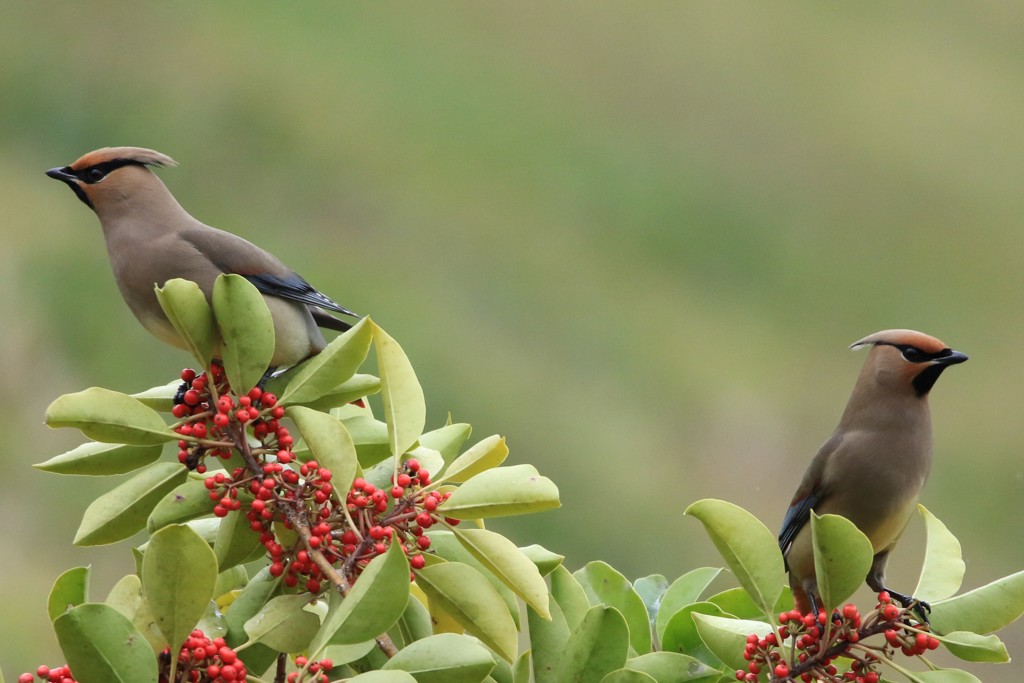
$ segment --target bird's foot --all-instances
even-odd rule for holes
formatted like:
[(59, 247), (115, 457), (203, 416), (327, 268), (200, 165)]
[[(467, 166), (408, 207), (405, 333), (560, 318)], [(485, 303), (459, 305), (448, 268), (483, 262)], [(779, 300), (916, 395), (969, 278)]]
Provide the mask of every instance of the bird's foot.
[(905, 608), (911, 609), (924, 625), (929, 624), (928, 615), (931, 611), (931, 607), (929, 603), (915, 598), (912, 596), (900, 593), (896, 591), (886, 588), (885, 591)]

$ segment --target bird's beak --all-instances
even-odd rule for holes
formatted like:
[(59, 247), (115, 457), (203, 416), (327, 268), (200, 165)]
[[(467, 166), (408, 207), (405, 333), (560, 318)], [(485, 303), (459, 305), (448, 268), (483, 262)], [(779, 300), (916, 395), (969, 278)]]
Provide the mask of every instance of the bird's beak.
[(68, 184), (72, 184), (77, 183), (78, 178), (71, 173), (70, 167), (65, 167), (61, 168), (54, 168), (46, 171), (46, 175), (52, 178), (59, 180)]
[(962, 363), (968, 360), (968, 356), (966, 354), (956, 351), (952, 351), (949, 355), (938, 358), (933, 361), (936, 364), (946, 366)]

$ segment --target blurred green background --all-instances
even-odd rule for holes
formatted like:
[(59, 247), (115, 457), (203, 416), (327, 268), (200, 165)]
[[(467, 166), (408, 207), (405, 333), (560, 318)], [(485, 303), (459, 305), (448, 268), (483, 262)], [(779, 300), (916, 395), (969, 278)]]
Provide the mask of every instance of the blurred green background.
[[(44, 612), (51, 581), (66, 568), (91, 562), (98, 599), (133, 565), (126, 545), (88, 549), (69, 547), (83, 509), (110, 481), (45, 476), (28, 466), (77, 445), (79, 436), (42, 425), (43, 409), (57, 395), (96, 384), (131, 392), (171, 380), (189, 358), (150, 339), (117, 295), (95, 216), (43, 172), (102, 145), (145, 145), (174, 156), (182, 165), (159, 173), (186, 208), (203, 221), (260, 242), (342, 304), (369, 314), (404, 345), (425, 388), (432, 426), (452, 415), (475, 426), (475, 437), (505, 433), (515, 462), (531, 462), (560, 485), (563, 509), (497, 527), (521, 544), (537, 542), (564, 553), (573, 569), (592, 559), (606, 560), (632, 578), (721, 563), (697, 522), (681, 513), (695, 499), (718, 496), (739, 503), (776, 528), (806, 462), (834, 427), (864, 357), (845, 346), (868, 333), (891, 327), (921, 328), (971, 355), (971, 362), (946, 374), (932, 396), (937, 456), (924, 502), (963, 541), (969, 588), (1024, 567), (1018, 520), (1024, 508), (1020, 384), (1024, 121), (1024, 5), (1012, 3), (400, 3), (69, 3), (41, 0), (0, 5), (0, 204), (4, 211), (0, 274), (1, 424), (9, 438), (0, 495), (2, 563), (0, 661), (7, 676), (61, 659)], [(891, 585), (912, 589), (923, 548), (923, 525), (915, 519), (891, 566)], [(972, 668), (986, 681), (1019, 680), (1010, 665)], [(1012, 655), (1024, 653), (1024, 627), (1006, 632)]]

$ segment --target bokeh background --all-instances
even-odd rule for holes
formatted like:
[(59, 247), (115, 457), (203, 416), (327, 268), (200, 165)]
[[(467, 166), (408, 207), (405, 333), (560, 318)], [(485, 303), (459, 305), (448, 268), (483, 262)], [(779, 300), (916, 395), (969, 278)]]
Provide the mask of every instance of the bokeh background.
[[(697, 522), (681, 512), (702, 497), (729, 498), (777, 528), (804, 464), (835, 425), (863, 358), (845, 346), (876, 329), (907, 326), (935, 334), (972, 358), (943, 377), (933, 396), (937, 456), (924, 501), (963, 542), (969, 588), (1024, 568), (1020, 523), (1024, 488), (1021, 377), (1024, 187), (1024, 5), (1017, 3), (404, 3), (69, 3), (41, 0), (0, 4), (0, 378), (0, 424), (6, 437), (1, 488), (0, 662), (7, 676), (61, 659), (44, 610), (51, 582), (66, 568), (92, 563), (96, 598), (133, 567), (127, 545), (88, 549), (69, 547), (85, 504), (111, 482), (46, 475), (29, 466), (78, 444), (76, 433), (46, 429), (41, 415), (54, 396), (96, 384), (131, 392), (171, 380), (189, 358), (150, 339), (118, 298), (94, 215), (42, 172), (104, 145), (155, 147), (182, 162), (160, 176), (198, 218), (263, 244), (344, 305), (371, 315), (405, 346), (426, 389), (431, 425), (452, 417), (473, 423), (476, 437), (506, 434), (514, 462), (532, 462), (561, 486), (563, 509), (497, 526), (521, 544), (536, 542), (566, 554), (569, 566), (605, 559), (631, 578), (721, 563)], [(923, 525), (915, 520), (891, 567), (892, 585), (913, 588), (923, 549)], [(1019, 681), (1013, 664), (971, 668), (986, 681)], [(1013, 655), (1024, 652), (1024, 627), (1005, 633)]]

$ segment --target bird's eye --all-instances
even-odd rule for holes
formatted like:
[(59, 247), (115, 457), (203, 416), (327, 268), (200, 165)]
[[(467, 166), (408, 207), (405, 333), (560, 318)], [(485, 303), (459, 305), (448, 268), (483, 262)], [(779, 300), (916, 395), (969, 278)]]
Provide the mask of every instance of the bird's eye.
[(87, 182), (91, 183), (95, 183), (100, 181), (105, 177), (106, 173), (103, 169), (97, 168), (92, 168), (87, 172), (86, 177)]
[(911, 346), (907, 346), (902, 349), (902, 355), (908, 362), (917, 363), (925, 361), (926, 357), (924, 353), (917, 349)]

